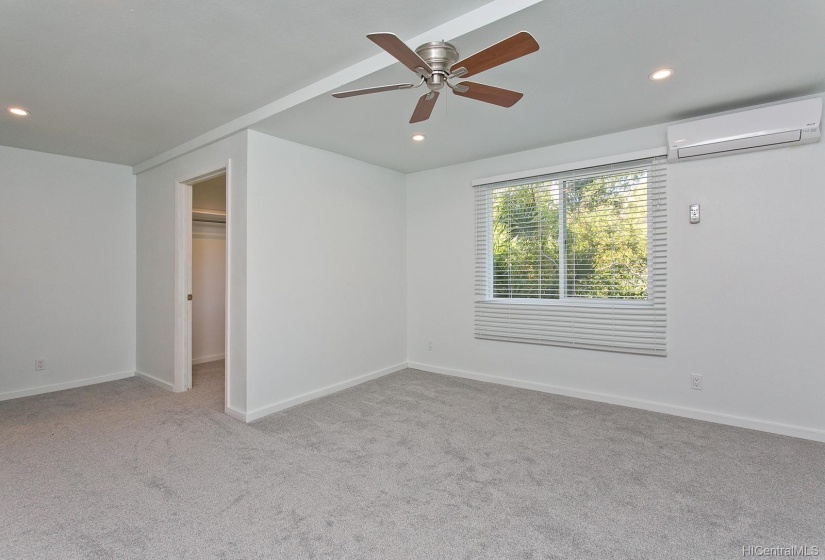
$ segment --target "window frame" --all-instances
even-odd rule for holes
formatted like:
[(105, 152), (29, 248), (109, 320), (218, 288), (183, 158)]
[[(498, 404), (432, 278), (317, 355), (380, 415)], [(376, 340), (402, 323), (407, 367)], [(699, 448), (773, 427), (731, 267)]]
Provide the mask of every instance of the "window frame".
[[(646, 299), (592, 298), (566, 295), (566, 284), (562, 287), (562, 281), (566, 280), (565, 270), (560, 264), (559, 279), (559, 298), (511, 298), (494, 296), (493, 266), (493, 220), (492, 197), (476, 191), (476, 196), (486, 196), (485, 222), (482, 228), (479, 216), (478, 197), (474, 209), (476, 213), (476, 338), (536, 343), (655, 355), (666, 355), (666, 304), (664, 291), (657, 291), (660, 287), (666, 290), (666, 257), (663, 270), (654, 267), (654, 244), (664, 242), (666, 255), (666, 228), (663, 234), (655, 231), (657, 226), (667, 222), (665, 180), (661, 180), (662, 196), (665, 201), (665, 210), (652, 215), (651, 204), (661, 204), (661, 199), (648, 198), (648, 210), (654, 218), (648, 217), (647, 249), (648, 261), (648, 287)], [(540, 322), (544, 315), (543, 309), (560, 316), (568, 312), (575, 316), (577, 309), (584, 313), (611, 313), (618, 318), (619, 323), (630, 314), (637, 312), (654, 315), (653, 325), (662, 319), (661, 314), (665, 315), (664, 322), (656, 336), (661, 336), (661, 345), (654, 349), (623, 347), (615, 348), (608, 344), (579, 343), (575, 341), (546, 339), (540, 336), (535, 340), (527, 340), (515, 335), (511, 337), (504, 334), (485, 334), (478, 324), (496, 313), (504, 315), (513, 310), (515, 315), (530, 316), (530, 321)], [(642, 151), (479, 179), (472, 181), (473, 190), (483, 189), (487, 192), (510, 183), (548, 180), (547, 176), (650, 159), (666, 171), (666, 163), (661, 158), (666, 155), (665, 147)], [(484, 272), (478, 269), (480, 253), (479, 238), (481, 228), (484, 232)], [(573, 179), (560, 178), (560, 215), (564, 210), (565, 181)], [(508, 316), (511, 330), (517, 331), (520, 326)], [(480, 274), (484, 276), (484, 293), (479, 293)], [(559, 237), (566, 229), (566, 216), (563, 216)], [(566, 234), (565, 241), (559, 246), (566, 256)]]

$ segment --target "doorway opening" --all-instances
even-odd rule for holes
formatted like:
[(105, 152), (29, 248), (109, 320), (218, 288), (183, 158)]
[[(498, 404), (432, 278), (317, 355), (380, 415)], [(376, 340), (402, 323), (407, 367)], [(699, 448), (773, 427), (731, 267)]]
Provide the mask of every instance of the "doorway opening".
[(174, 390), (178, 392), (187, 391), (194, 387), (219, 396), (225, 410), (229, 407), (230, 367), (229, 291), (230, 283), (230, 202), (229, 162), (225, 167), (178, 183), (176, 195), (176, 240), (175, 343)]
[(192, 184), (192, 297), (191, 329), (192, 341), (191, 349), (192, 377), (190, 388), (204, 382), (214, 385), (218, 380), (223, 387), (224, 381), (226, 314), (225, 310), (226, 288), (226, 173)]

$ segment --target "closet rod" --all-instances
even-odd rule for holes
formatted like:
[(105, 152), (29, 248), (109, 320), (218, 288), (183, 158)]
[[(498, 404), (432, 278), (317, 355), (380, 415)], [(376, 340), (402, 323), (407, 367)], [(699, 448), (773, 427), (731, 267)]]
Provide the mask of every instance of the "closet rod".
[(192, 213), (192, 219), (197, 222), (218, 223), (226, 223), (226, 213), (221, 211), (210, 210), (197, 208), (193, 208)]

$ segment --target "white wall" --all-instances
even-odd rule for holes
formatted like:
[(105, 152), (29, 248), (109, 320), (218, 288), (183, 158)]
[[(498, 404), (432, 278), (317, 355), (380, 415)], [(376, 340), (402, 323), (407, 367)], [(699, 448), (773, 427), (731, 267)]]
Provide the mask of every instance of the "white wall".
[[(825, 205), (825, 143), (674, 164), (669, 167), (668, 357), (662, 358), (481, 340), (473, 338), (473, 179), (664, 146), (666, 126), (657, 126), (413, 174), (407, 177), (408, 329), (409, 359), (414, 367), (502, 382), (805, 437), (825, 440), (825, 354), (821, 351), (825, 323), (825, 261), (822, 250), (825, 228), (821, 213)], [(702, 204), (702, 224), (688, 224), (688, 205)], [(703, 374), (703, 391), (689, 389), (689, 373)], [(434, 339), (434, 351), (427, 350), (427, 339)]]
[[(136, 183), (128, 167), (0, 147), (0, 399), (131, 375), (135, 369), (171, 386), (173, 380), (175, 183), (232, 163), (230, 179), (232, 339), (230, 409), (251, 419), (400, 366), (407, 360), (417, 367), (825, 440), (825, 356), (820, 349), (825, 325), (823, 241), (825, 225), (819, 214), (825, 203), (825, 143), (671, 165), (669, 169), (669, 356), (660, 358), (473, 339), (473, 179), (657, 147), (664, 143), (665, 126), (656, 126), (404, 176), (349, 158), (253, 132), (243, 132), (138, 175)], [(686, 209), (690, 203), (702, 203), (702, 224), (689, 226)], [(704, 391), (689, 389), (689, 373), (703, 373)], [(34, 358), (46, 357), (47, 370), (34, 373)]]
[(227, 405), (228, 411), (242, 416), (246, 409), (246, 218), (247, 132), (242, 132), (137, 175), (137, 372), (171, 388), (174, 378), (175, 266), (175, 194), (176, 184), (223, 167), (231, 160), (231, 171), (227, 176), (229, 226), (228, 230), (230, 258), (228, 262), (231, 272), (229, 321), (231, 336), (229, 343), (230, 353), (227, 366), (230, 370)]
[[(0, 146), (0, 400), (134, 375), (135, 365), (135, 179), (129, 167)], [(34, 358), (46, 358), (45, 371), (34, 372)]]
[[(226, 243), (225, 224), (194, 222), (192, 234), (192, 354), (193, 364), (204, 363), (224, 358), (225, 332), (225, 265)], [(200, 185), (196, 185), (193, 191), (197, 192)]]
[(406, 359), (405, 175), (349, 158), (258, 133), (249, 132), (248, 219), (248, 324), (249, 418), (255, 418), (348, 383), (356, 378), (402, 367)]

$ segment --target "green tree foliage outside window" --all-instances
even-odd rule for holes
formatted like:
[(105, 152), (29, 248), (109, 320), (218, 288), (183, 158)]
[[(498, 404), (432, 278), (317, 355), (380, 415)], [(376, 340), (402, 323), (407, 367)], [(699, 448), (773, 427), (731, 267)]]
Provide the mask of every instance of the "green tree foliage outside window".
[[(500, 298), (560, 299), (565, 297), (645, 300), (648, 295), (648, 240), (647, 171), (638, 171), (578, 179), (547, 181), (492, 189), (493, 221), (493, 297)], [(561, 227), (565, 235), (559, 236)]]

